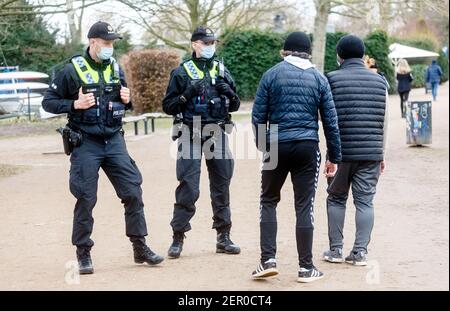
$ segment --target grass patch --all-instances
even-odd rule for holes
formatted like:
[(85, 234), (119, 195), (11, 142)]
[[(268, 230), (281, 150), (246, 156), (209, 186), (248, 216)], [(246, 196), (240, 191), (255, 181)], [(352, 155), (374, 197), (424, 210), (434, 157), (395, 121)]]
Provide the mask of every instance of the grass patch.
[(7, 138), (24, 136), (47, 135), (55, 132), (57, 128), (63, 126), (67, 123), (67, 119), (64, 117), (55, 118), (46, 120), (35, 119), (30, 120), (29, 122), (28, 117), (21, 117), (0, 120), (0, 138)]
[(27, 167), (14, 165), (0, 164), (0, 178), (2, 178), (12, 176), (21, 173), (27, 169), (25, 168)]

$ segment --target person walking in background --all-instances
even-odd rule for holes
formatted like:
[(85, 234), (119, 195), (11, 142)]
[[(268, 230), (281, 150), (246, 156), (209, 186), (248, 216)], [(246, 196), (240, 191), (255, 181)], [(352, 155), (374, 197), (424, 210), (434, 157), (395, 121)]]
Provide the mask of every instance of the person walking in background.
[(380, 71), (378, 66), (376, 60), (367, 55), (365, 55), (363, 59), (366, 66), (369, 69), (373, 72), (378, 74), (382, 76), (385, 81), (387, 85), (388, 90), (390, 89), (390, 85), (387, 79), (385, 74), (381, 71)]
[(433, 101), (437, 101), (437, 96), (438, 88), (440, 83), (441, 77), (443, 73), (441, 68), (438, 64), (436, 60), (433, 60), (431, 65), (428, 68), (426, 74), (426, 83), (430, 83), (432, 91)]
[(328, 178), (327, 201), (329, 248), (323, 255), (324, 260), (335, 263), (344, 263), (343, 252), (343, 232), (346, 207), (350, 186), (356, 210), (356, 235), (353, 247), (349, 255), (345, 258), (345, 262), (355, 265), (362, 266), (367, 264), (367, 248), (370, 240), (374, 222), (374, 213), (373, 202), (379, 177), (385, 168), (384, 157), (385, 153), (387, 118), (386, 108), (387, 94), (387, 83), (380, 75), (370, 71), (365, 65), (363, 59), (365, 49), (364, 42), (358, 37), (351, 35), (347, 35), (340, 40), (337, 47), (338, 60), (341, 64), (340, 69), (327, 74), (333, 95), (338, 119), (342, 151), (342, 160), (334, 177)]
[(377, 73), (378, 73), (378, 68), (376, 62), (374, 58), (370, 58), (370, 56), (366, 55), (364, 57), (364, 62), (367, 68), (369, 68), (372, 72)]
[(400, 97), (401, 109), (401, 115), (404, 119), (406, 115), (406, 109), (405, 105), (408, 101), (409, 95), (411, 88), (411, 83), (413, 79), (411, 72), (411, 69), (406, 59), (401, 59), (398, 64), (397, 73), (396, 77), (398, 82), (398, 92)]
[[(261, 128), (271, 145), (278, 144), (278, 161), (275, 168), (270, 169), (270, 152), (265, 152), (262, 170), (260, 205), (260, 242), (261, 252), (260, 263), (251, 276), (256, 279), (269, 277), (279, 274), (276, 265), (276, 246), (277, 226), (276, 207), (280, 200), (280, 192), (289, 172), (294, 187), (296, 222), (296, 238), (299, 264), (298, 281), (303, 283), (315, 281), (323, 277), (323, 273), (317, 270), (313, 264), (312, 255), (314, 222), (313, 209), (321, 158), (319, 146), (319, 114), (320, 114), (327, 143), (328, 159), (326, 163), (327, 177), (333, 176), (341, 159), (340, 139), (335, 107), (328, 81), (315, 67), (310, 61), (311, 49), (311, 41), (305, 33), (295, 31), (287, 37), (281, 54), (284, 60), (267, 71), (261, 79), (252, 111), (252, 124), (257, 129)], [(258, 150), (265, 149), (263, 140), (255, 130)], [(278, 127), (277, 133), (272, 128)]]

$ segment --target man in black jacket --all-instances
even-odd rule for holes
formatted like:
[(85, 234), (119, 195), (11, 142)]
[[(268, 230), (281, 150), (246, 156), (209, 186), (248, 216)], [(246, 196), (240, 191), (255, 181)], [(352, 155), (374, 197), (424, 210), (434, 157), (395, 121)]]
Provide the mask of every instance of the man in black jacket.
[(337, 46), (338, 61), (341, 65), (339, 70), (329, 73), (328, 77), (333, 95), (339, 123), (342, 151), (342, 160), (335, 176), (328, 179), (328, 193), (327, 204), (330, 250), (324, 253), (324, 259), (330, 262), (344, 262), (343, 253), (343, 231), (347, 198), (351, 185), (356, 212), (356, 239), (352, 250), (349, 256), (345, 258), (346, 262), (355, 265), (367, 265), (366, 256), (374, 221), (373, 201), (380, 173), (384, 170), (384, 155), (386, 136), (387, 116), (386, 112), (387, 86), (385, 79), (381, 76), (366, 68), (363, 59), (365, 48), (363, 41), (355, 36), (349, 35), (342, 37)]
[(114, 40), (121, 38), (108, 23), (96, 22), (88, 32), (89, 46), (84, 55), (75, 56), (57, 74), (45, 94), (42, 104), (46, 111), (57, 114), (67, 113), (69, 120), (66, 129), (74, 139), (70, 142), (71, 146), (70, 190), (77, 200), (74, 212), (72, 242), (77, 248), (77, 256), (80, 274), (92, 274), (93, 269), (90, 251), (94, 243), (90, 237), (93, 229), (92, 211), (97, 201), (98, 172), (101, 167), (113, 185), (125, 208), (126, 233), (132, 242), (135, 263), (159, 264), (164, 258), (152, 252), (145, 242), (147, 231), (141, 185), (142, 177), (133, 159), (128, 155), (122, 131), (122, 119), (126, 110), (132, 107), (130, 91), (127, 87), (123, 72), (112, 56)]
[(229, 189), (234, 167), (234, 162), (228, 144), (228, 138), (225, 133), (232, 129), (232, 124), (229, 113), (239, 110), (240, 101), (231, 75), (221, 62), (215, 61), (215, 43), (217, 39), (211, 28), (199, 27), (192, 34), (191, 41), (194, 52), (191, 59), (184, 62), (172, 72), (166, 94), (163, 100), (163, 110), (168, 114), (176, 116), (176, 120), (183, 129), (174, 132), (173, 139), (178, 139), (179, 148), (176, 166), (176, 173), (179, 184), (176, 190), (176, 200), (171, 224), (173, 231), (173, 242), (168, 251), (169, 258), (177, 258), (181, 255), (184, 239), (184, 233), (191, 229), (190, 220), (194, 216), (196, 208), (195, 204), (199, 196), (199, 188), (201, 160), (204, 153), (209, 175), (211, 200), (213, 211), (213, 227), (217, 232), (216, 252), (228, 254), (240, 254), (240, 248), (230, 240), (231, 218)]

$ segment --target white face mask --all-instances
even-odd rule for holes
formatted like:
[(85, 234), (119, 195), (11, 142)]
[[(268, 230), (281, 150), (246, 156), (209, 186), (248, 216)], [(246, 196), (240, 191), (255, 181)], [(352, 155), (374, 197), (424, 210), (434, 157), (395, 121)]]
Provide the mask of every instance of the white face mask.
[(209, 59), (213, 57), (216, 51), (215, 45), (210, 45), (208, 46), (204, 46), (201, 51), (201, 56), (204, 58)]
[(102, 47), (100, 51), (96, 53), (97, 57), (101, 60), (108, 60), (112, 57), (114, 50), (114, 48), (112, 47)]
[(209, 46), (199, 43), (195, 43), (195, 47), (197, 50), (200, 49), (200, 53), (199, 51), (200, 57), (208, 59), (212, 58), (215, 55), (216, 49), (215, 45), (207, 45)]

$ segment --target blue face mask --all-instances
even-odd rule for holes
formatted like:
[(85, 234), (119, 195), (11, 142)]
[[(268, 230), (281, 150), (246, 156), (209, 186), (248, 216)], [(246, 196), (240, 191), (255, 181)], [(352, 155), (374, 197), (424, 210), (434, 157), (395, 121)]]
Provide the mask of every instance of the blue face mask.
[(110, 48), (106, 47), (102, 47), (100, 51), (100, 52), (97, 53), (97, 57), (101, 60), (108, 60), (112, 57), (114, 50), (114, 48), (112, 47)]
[(201, 53), (201, 57), (208, 59), (212, 58), (216, 52), (215, 45), (211, 45), (203, 47)]

